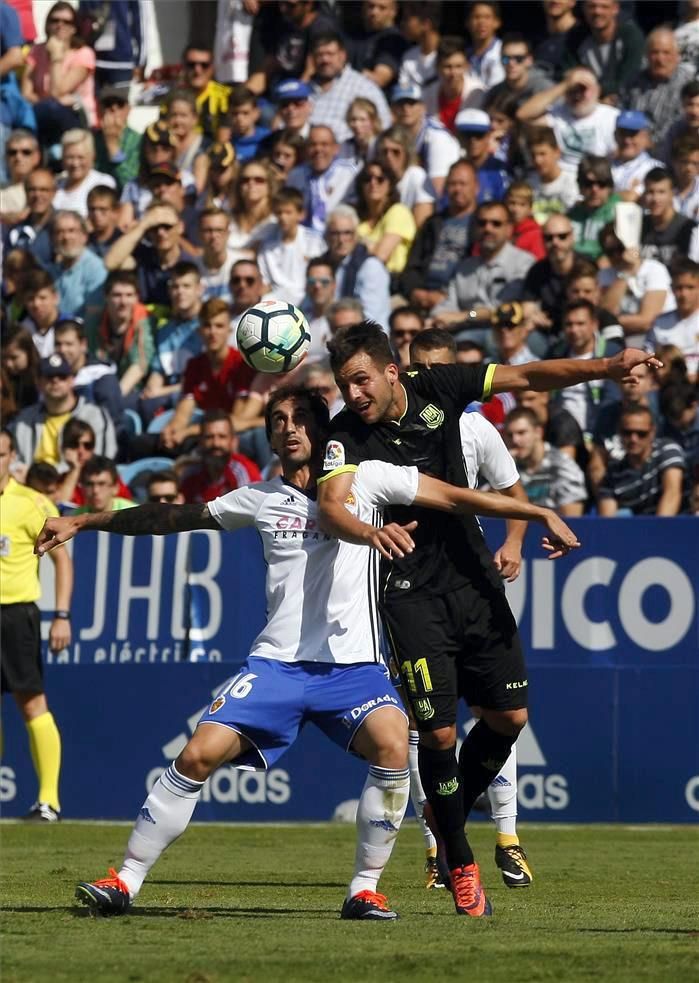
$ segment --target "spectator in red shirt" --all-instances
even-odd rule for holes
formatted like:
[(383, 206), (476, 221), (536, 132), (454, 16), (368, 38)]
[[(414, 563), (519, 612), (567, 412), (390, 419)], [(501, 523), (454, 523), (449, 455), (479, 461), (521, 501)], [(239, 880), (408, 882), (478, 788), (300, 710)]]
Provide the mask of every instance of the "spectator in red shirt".
[(183, 445), (187, 439), (200, 433), (200, 425), (191, 421), (196, 408), (203, 411), (221, 410), (230, 415), (240, 410), (240, 405), (245, 399), (256, 373), (246, 365), (238, 350), (228, 345), (231, 328), (228, 304), (221, 298), (213, 298), (202, 305), (199, 316), (200, 324), (199, 331), (203, 348), (202, 354), (191, 357), (186, 363), (182, 384), (182, 396), (177, 405), (173, 416), (159, 436), (159, 446), (166, 454), (184, 450)]
[(542, 228), (533, 217), (533, 208), (534, 192), (530, 185), (523, 181), (515, 181), (509, 187), (505, 197), (505, 203), (511, 212), (514, 223), (512, 242), (515, 246), (532, 254), (538, 260), (544, 259), (546, 255)]
[(211, 410), (205, 417), (201, 428), (200, 445), (202, 457), (202, 464), (198, 469), (185, 477), (180, 487), (186, 503), (193, 504), (207, 502), (247, 484), (262, 480), (261, 474), (256, 464), (251, 460), (238, 452), (238, 438), (233, 429), (230, 417), (224, 410)]

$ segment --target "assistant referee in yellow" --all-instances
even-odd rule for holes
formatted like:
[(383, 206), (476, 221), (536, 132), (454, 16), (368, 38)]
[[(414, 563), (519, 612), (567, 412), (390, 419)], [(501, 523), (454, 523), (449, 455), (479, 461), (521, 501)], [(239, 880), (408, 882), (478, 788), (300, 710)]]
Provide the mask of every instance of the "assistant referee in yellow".
[[(41, 593), (38, 571), (38, 559), (33, 552), (35, 540), (47, 517), (58, 515), (58, 510), (45, 496), (17, 482), (9, 473), (15, 454), (14, 438), (7, 430), (0, 430), (0, 616), (1, 620), (0, 679), (2, 692), (11, 692), (21, 712), (28, 731), (31, 754), (39, 784), (38, 799), (25, 819), (41, 822), (55, 822), (60, 819), (59, 780), (61, 757), (61, 739), (56, 723), (49, 709), (44, 691), (39, 610), (36, 603)], [(71, 643), (70, 607), (73, 585), (73, 565), (69, 554), (62, 548), (50, 553), (55, 565), (55, 610), (49, 636), (49, 647), (58, 652)]]

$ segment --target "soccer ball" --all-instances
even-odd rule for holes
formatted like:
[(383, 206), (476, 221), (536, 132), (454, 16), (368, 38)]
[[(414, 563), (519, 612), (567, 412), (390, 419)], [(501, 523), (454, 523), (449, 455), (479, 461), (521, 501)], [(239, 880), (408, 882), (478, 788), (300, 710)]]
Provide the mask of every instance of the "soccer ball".
[(268, 373), (287, 372), (297, 366), (307, 351), (311, 340), (309, 326), (303, 313), (292, 304), (280, 300), (270, 299), (261, 302), (245, 311), (239, 322), (236, 335), (238, 348), (246, 363), (256, 371)]

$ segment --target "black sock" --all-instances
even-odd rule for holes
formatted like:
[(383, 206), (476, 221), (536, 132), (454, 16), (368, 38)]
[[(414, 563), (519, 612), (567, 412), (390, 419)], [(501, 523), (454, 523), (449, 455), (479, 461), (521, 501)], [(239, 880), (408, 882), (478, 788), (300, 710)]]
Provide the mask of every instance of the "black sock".
[(456, 758), (456, 746), (445, 750), (436, 750), (420, 745), (418, 758), (420, 775), (427, 799), (431, 807), (440, 834), (443, 840), (449, 869), (474, 863), (473, 854), (466, 838), (464, 827), (465, 819), (459, 767)]
[(493, 731), (482, 718), (475, 724), (462, 744), (459, 755), (459, 764), (461, 775), (462, 798), (465, 818), (469, 815), (476, 800), (486, 789), (505, 763), (516, 740), (516, 736), (506, 736)]

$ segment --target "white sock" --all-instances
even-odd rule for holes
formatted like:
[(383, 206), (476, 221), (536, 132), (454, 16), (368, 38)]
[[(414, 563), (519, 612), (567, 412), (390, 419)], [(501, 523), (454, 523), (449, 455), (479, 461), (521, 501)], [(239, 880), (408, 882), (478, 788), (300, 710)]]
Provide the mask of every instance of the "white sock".
[(173, 763), (158, 779), (140, 811), (128, 842), (125, 857), (119, 876), (127, 886), (132, 899), (136, 897), (149, 871), (167, 847), (183, 833), (190, 821), (201, 792), (204, 783), (192, 780), (180, 774)]
[(357, 814), (357, 841), (354, 874), (349, 887), (348, 897), (353, 897), (363, 891), (376, 891), (378, 881), (390, 857), (408, 803), (410, 788), (410, 769), (393, 770), (371, 765), (359, 803)]
[(491, 814), (499, 833), (516, 836), (517, 806), (517, 757), (515, 744), (512, 748), (510, 755), (500, 771), (488, 788), (488, 795), (491, 807)]
[(424, 817), (424, 807), (426, 803), (426, 798), (419, 774), (418, 759), (419, 732), (410, 730), (409, 735), (409, 759), (410, 781), (410, 796), (417, 820), (423, 834), (426, 851), (436, 851), (436, 840), (429, 827)]

